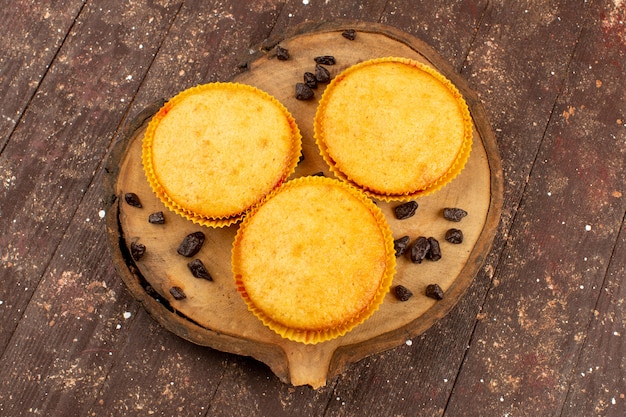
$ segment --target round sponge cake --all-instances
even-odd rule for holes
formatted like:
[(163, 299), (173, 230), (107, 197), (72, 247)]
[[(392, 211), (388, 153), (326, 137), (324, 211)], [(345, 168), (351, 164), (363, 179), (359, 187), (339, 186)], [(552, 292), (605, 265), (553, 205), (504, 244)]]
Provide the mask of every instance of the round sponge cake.
[(252, 86), (233, 83), (212, 83), (191, 88), (180, 93), (169, 101), (158, 111), (149, 124), (144, 137), (142, 158), (145, 172), (152, 188), (160, 199), (172, 210), (196, 223), (212, 226), (225, 226), (240, 220), (250, 208), (257, 204), (270, 192), (277, 187), (294, 171), (300, 155), (301, 136), (294, 119), (284, 106), (268, 94)]
[(429, 66), (404, 58), (381, 58), (360, 63), (348, 68), (333, 79), (322, 96), (315, 118), (315, 136), (322, 155), (335, 175), (365, 190), (370, 196), (387, 200), (404, 200), (427, 194), (441, 187), (460, 172), (468, 158), (472, 139), (472, 124), (466, 103), (454, 85), (442, 75)]
[(286, 183), (247, 216), (241, 225), (234, 241), (232, 263), (237, 287), (251, 311), (267, 326), (285, 338), (304, 343), (318, 343), (344, 334), (362, 322), (377, 310), (389, 288), (395, 272), (395, 255), (391, 231), (378, 207), (360, 191), (337, 180), (312, 176), (299, 178)]

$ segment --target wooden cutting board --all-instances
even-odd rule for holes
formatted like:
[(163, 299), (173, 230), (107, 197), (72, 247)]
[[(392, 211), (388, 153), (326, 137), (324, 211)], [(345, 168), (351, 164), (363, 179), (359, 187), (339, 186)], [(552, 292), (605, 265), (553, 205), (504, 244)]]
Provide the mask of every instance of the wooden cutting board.
[[(302, 101), (295, 99), (295, 84), (302, 81), (304, 72), (314, 72), (316, 56), (333, 55), (337, 64), (326, 66), (333, 77), (351, 65), (375, 57), (398, 56), (416, 59), (434, 67), (450, 79), (460, 90), (468, 103), (474, 123), (474, 141), (469, 161), (460, 175), (440, 191), (417, 200), (419, 206), (415, 216), (404, 220), (396, 220), (392, 210), (398, 203), (377, 202), (387, 217), (395, 238), (408, 235), (412, 240), (420, 236), (435, 237), (441, 244), (442, 260), (414, 264), (404, 256), (398, 259), (394, 285), (402, 284), (413, 292), (414, 296), (406, 302), (399, 301), (390, 292), (379, 310), (367, 321), (343, 337), (315, 345), (307, 345), (283, 339), (267, 328), (249, 312), (236, 290), (230, 264), (232, 242), (238, 226), (215, 229), (198, 226), (167, 210), (151, 191), (143, 172), (141, 162), (141, 141), (146, 124), (163, 103), (156, 103), (143, 111), (126, 128), (125, 133), (113, 150), (107, 165), (105, 187), (108, 236), (116, 269), (132, 294), (157, 321), (170, 331), (194, 343), (237, 354), (251, 356), (267, 364), (282, 381), (297, 385), (324, 386), (328, 378), (343, 371), (347, 364), (401, 344), (424, 331), (451, 310), (472, 282), (490, 248), (499, 222), (503, 189), (502, 171), (496, 141), (480, 102), (464, 81), (428, 46), (407, 34), (386, 26), (369, 23), (350, 22), (325, 24), (300, 28), (289, 35), (267, 43), (251, 54), (243, 72), (230, 80), (256, 86), (278, 98), (293, 114), (302, 132), (304, 161), (299, 165), (293, 177), (321, 172), (332, 177), (320, 155), (313, 137), (313, 119), (324, 85), (317, 88), (314, 100)], [(213, 282), (192, 277), (187, 267), (188, 259), (177, 254), (177, 248), (186, 235), (201, 230), (206, 234), (206, 241), (197, 257), (203, 261), (213, 278)], [(441, 212), (446, 207), (459, 207), (470, 214), (457, 224), (444, 219)], [(462, 244), (452, 244), (445, 241), (445, 232), (451, 228), (460, 228), (465, 236)], [(445, 297), (438, 301), (424, 295), (426, 286), (437, 283), (445, 292)], [(146, 254), (135, 263), (128, 250), (133, 241), (146, 245)], [(142, 204), (141, 209), (127, 204), (123, 199), (124, 193), (136, 193)], [(148, 222), (149, 214), (160, 211), (164, 212), (165, 224), (157, 225)], [(188, 298), (176, 301), (169, 291), (174, 285), (183, 289)], [(290, 58), (285, 61), (276, 59), (276, 43), (288, 50)], [(348, 40), (341, 33), (347, 29), (356, 29), (356, 39)]]

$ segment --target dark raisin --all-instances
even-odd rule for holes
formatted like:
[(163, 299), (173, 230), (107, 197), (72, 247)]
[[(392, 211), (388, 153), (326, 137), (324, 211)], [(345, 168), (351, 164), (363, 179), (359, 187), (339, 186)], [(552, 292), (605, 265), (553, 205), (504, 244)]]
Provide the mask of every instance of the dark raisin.
[(146, 249), (145, 245), (136, 242), (132, 242), (130, 246), (131, 254), (132, 258), (136, 261), (143, 257), (146, 251)]
[(171, 288), (170, 287), (169, 293), (177, 300), (181, 300), (186, 298), (186, 294), (184, 292), (180, 287), (175, 286)]
[(428, 297), (438, 300), (440, 300), (444, 298), (444, 293), (440, 286), (437, 284), (431, 284), (426, 287), (425, 294)]
[(329, 83), (330, 81), (330, 72), (324, 67), (318, 64), (315, 67), (315, 77), (318, 83)]
[(336, 61), (334, 56), (326, 55), (324, 56), (319, 56), (314, 58), (314, 59), (317, 64), (328, 65), (335, 65)]
[(404, 302), (409, 300), (413, 295), (413, 294), (410, 290), (405, 287), (401, 285), (398, 285), (394, 287), (394, 293), (397, 299), (400, 301)]
[(468, 214), (465, 210), (458, 208), (444, 208), (443, 211), (443, 217), (447, 220), (457, 222), (461, 221)]
[(398, 257), (402, 256), (406, 251), (408, 247), (410, 241), (410, 237), (408, 236), (404, 236), (400, 238), (395, 240), (394, 239), (394, 244), (395, 256)]
[(431, 260), (432, 261), (436, 261), (440, 260), (442, 256), (439, 243), (434, 237), (429, 237), (428, 240), (429, 246), (430, 244), (430, 249), (427, 254), (427, 259)]
[(463, 242), (463, 234), (461, 230), (453, 228), (451, 228), (446, 232), (445, 236), (445, 240), (451, 243), (455, 244), (459, 244)]
[(411, 247), (410, 258), (413, 263), (421, 263), (426, 257), (429, 252), (430, 248), (430, 243), (426, 237), (421, 236), (416, 239)]
[(213, 281), (212, 277), (200, 259), (195, 259), (187, 264), (189, 269), (194, 277), (208, 280)]
[(296, 99), (301, 100), (309, 100), (313, 98), (314, 94), (313, 90), (305, 84), (303, 83), (296, 83), (295, 90), (295, 95)]
[(289, 54), (288, 50), (284, 48), (279, 45), (277, 45), (276, 48), (276, 56), (278, 60), (284, 61), (289, 59)]
[(343, 37), (349, 40), (355, 40), (356, 36), (356, 31), (353, 29), (349, 29), (344, 31), (343, 30), (342, 35)]
[(399, 205), (394, 208), (394, 212), (397, 219), (406, 219), (412, 217), (415, 213), (418, 207), (418, 203), (414, 201), (410, 201)]
[(161, 211), (150, 214), (148, 219), (149, 223), (156, 224), (163, 224), (165, 223), (165, 219), (164, 215), (162, 211)]
[(310, 72), (305, 72), (303, 77), (304, 81), (304, 84), (310, 88), (313, 89), (317, 88), (317, 81), (314, 74)]
[(177, 252), (181, 255), (187, 257), (191, 257), (198, 253), (202, 246), (205, 240), (205, 236), (203, 232), (199, 231), (190, 234), (186, 236), (179, 246)]
[(126, 193), (124, 196), (126, 203), (130, 205), (141, 209), (142, 205), (138, 196), (134, 193)]

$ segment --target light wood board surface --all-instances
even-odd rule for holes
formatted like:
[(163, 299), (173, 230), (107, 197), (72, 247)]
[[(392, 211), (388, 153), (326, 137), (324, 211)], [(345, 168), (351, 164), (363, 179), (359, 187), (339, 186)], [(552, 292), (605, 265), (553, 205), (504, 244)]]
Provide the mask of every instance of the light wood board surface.
[[(374, 57), (399, 56), (415, 59), (433, 66), (453, 81), (465, 96), (474, 120), (474, 141), (469, 161), (460, 175), (438, 192), (418, 199), (419, 206), (415, 216), (404, 220), (396, 220), (392, 209), (400, 203), (376, 202), (385, 214), (396, 238), (408, 235), (412, 241), (420, 236), (435, 237), (440, 243), (443, 255), (442, 260), (413, 265), (407, 257), (399, 257), (394, 285), (402, 284), (415, 294), (408, 302), (400, 302), (390, 292), (381, 307), (371, 318), (343, 337), (315, 345), (306, 345), (284, 339), (272, 332), (250, 313), (236, 291), (230, 266), (232, 242), (238, 226), (214, 229), (196, 225), (167, 210), (151, 191), (141, 167), (141, 140), (147, 121), (158, 105), (140, 115), (112, 157), (113, 165), (118, 167), (111, 184), (117, 199), (113, 204), (117, 210), (109, 210), (111, 243), (118, 255), (116, 267), (132, 293), (160, 323), (173, 332), (193, 342), (226, 351), (254, 357), (264, 362), (283, 380), (296, 385), (323, 386), (328, 377), (340, 372), (347, 363), (398, 345), (424, 331), (454, 306), (470, 284), (489, 249), (498, 223), (502, 194), (502, 175), (495, 141), (478, 102), (462, 81), (426, 46), (402, 33), (380, 26), (358, 27), (356, 40), (351, 41), (341, 36), (342, 27), (325, 28), (298, 34), (280, 41), (280, 46), (289, 50), (290, 60), (277, 60), (273, 49), (249, 63), (248, 70), (231, 80), (256, 86), (278, 98), (293, 114), (302, 133), (304, 159), (291, 178), (320, 172), (332, 176), (320, 155), (313, 137), (313, 118), (324, 84), (315, 89), (315, 99), (307, 101), (295, 100), (295, 82), (301, 82), (305, 71), (314, 72), (316, 55), (333, 55), (338, 63), (327, 67), (333, 77), (351, 65)], [(187, 267), (188, 259), (177, 254), (176, 249), (186, 235), (199, 230), (208, 238), (198, 256), (214, 278), (213, 282), (193, 278)], [(441, 211), (446, 207), (460, 207), (470, 214), (459, 223), (444, 220)], [(135, 263), (127, 256), (132, 241), (146, 245), (146, 255)], [(452, 227), (463, 230), (464, 242), (457, 245), (444, 241), (445, 232)], [(425, 286), (435, 283), (445, 291), (444, 300), (437, 301), (425, 296)], [(137, 193), (142, 203), (142, 209), (123, 203), (123, 195), (128, 192)], [(148, 223), (148, 215), (158, 211), (165, 212), (166, 222), (162, 226)], [(173, 285), (182, 288), (188, 298), (176, 301), (168, 292)]]

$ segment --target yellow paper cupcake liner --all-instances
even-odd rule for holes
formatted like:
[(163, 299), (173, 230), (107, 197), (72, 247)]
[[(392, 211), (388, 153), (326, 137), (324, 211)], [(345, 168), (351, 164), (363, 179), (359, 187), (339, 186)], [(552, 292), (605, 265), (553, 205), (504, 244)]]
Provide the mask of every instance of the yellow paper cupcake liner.
[(347, 190), (367, 207), (376, 220), (385, 242), (385, 271), (380, 283), (378, 290), (368, 306), (358, 314), (338, 327), (322, 330), (312, 330), (292, 328), (276, 321), (255, 305), (249, 296), (242, 278), (242, 272), (239, 267), (238, 259), (244, 256), (238, 250), (242, 237), (250, 220), (263, 204), (263, 203), (254, 208), (242, 222), (235, 237), (232, 254), (232, 269), (237, 290), (252, 313), (267, 327), (285, 339), (306, 344), (316, 344), (327, 341), (343, 336), (368, 319), (379, 309), (391, 287), (396, 270), (396, 259), (392, 232), (382, 211), (361, 191), (338, 180), (326, 177), (312, 176), (295, 178), (287, 182), (268, 196), (265, 201), (269, 200), (279, 193), (291, 187), (296, 187), (304, 183), (318, 182), (325, 184), (332, 184)]
[[(338, 178), (361, 190), (370, 197), (383, 201), (406, 201), (425, 196), (439, 190), (454, 179), (464, 168), (469, 158), (473, 140), (473, 124), (469, 109), (462, 95), (453, 83), (440, 73), (431, 67), (420, 62), (408, 58), (394, 57), (385, 57), (364, 61), (349, 67), (331, 81), (321, 97), (314, 121), (314, 137), (321, 155), (333, 174)], [(399, 194), (387, 193), (359, 184), (342, 171), (335, 160), (329, 155), (327, 147), (323, 140), (325, 134), (323, 126), (319, 122), (320, 116), (323, 112), (329, 96), (328, 92), (332, 91), (334, 83), (353, 72), (365, 66), (385, 62), (397, 62), (414, 66), (434, 77), (448, 89), (457, 101), (460, 109), (464, 127), (463, 140), (456, 157), (453, 163), (445, 173), (427, 187), (419, 190), (414, 190)]]
[(145, 174), (152, 190), (167, 208), (190, 221), (199, 225), (219, 228), (229, 226), (240, 221), (247, 213), (252, 208), (263, 200), (264, 195), (259, 197), (255, 203), (242, 211), (225, 216), (211, 216), (203, 215), (187, 208), (182, 204), (171, 197), (160, 183), (154, 169), (153, 162), (152, 145), (155, 131), (163, 117), (175, 106), (189, 96), (211, 89), (244, 89), (255, 92), (262, 98), (271, 102), (283, 113), (288, 122), (292, 132), (292, 148), (289, 159), (284, 164), (282, 176), (270, 192), (279, 187), (294, 172), (299, 161), (302, 144), (302, 136), (294, 118), (284, 105), (271, 95), (255, 87), (245, 84), (229, 82), (216, 82), (207, 84), (198, 85), (182, 91), (165, 103), (161, 108), (152, 118), (147, 127), (142, 143), (142, 162)]

